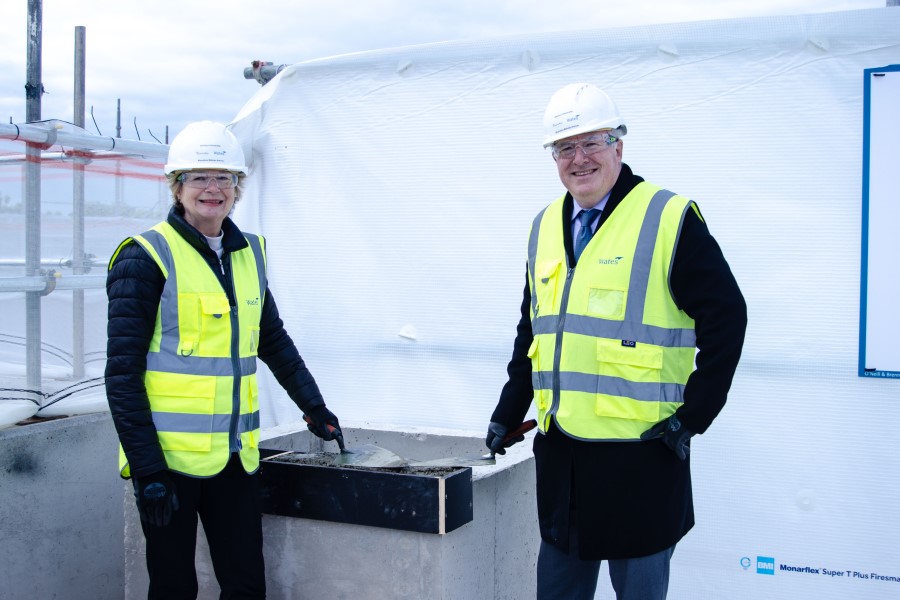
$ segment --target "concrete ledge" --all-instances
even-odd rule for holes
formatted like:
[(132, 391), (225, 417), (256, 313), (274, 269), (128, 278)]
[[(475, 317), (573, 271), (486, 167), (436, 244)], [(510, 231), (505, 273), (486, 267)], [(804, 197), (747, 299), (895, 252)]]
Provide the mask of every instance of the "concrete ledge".
[[(264, 544), (269, 600), (320, 600), (324, 597), (341, 599), (518, 600), (535, 596), (535, 569), (539, 539), (536, 511), (534, 466), (531, 450), (531, 433), (524, 442), (513, 447), (492, 466), (473, 468), (474, 521), (446, 534), (441, 535), (268, 515), (263, 515)], [(479, 455), (485, 453), (482, 434), (450, 430), (383, 427), (366, 423), (357, 427), (344, 425), (345, 445), (376, 444), (408, 458), (424, 460), (449, 456)], [(126, 599), (146, 598), (146, 572), (143, 561), (143, 538), (132, 499), (126, 496)], [(318, 451), (320, 441), (308, 432), (303, 421), (262, 431), (263, 447), (283, 450)], [(197, 566), (201, 600), (215, 600), (219, 594), (205, 540), (202, 533), (198, 536)], [(326, 443), (327, 451), (336, 451), (336, 444)]]
[(58, 419), (0, 430), (0, 539), (3, 545), (3, 566), (0, 570), (0, 598), (62, 598), (121, 599), (124, 581), (121, 497), (122, 483), (117, 467), (117, 438), (110, 416), (108, 412)]
[[(495, 600), (528, 598), (535, 596), (535, 569), (539, 539), (536, 510), (534, 469), (530, 434), (525, 442), (510, 448), (506, 455), (498, 457), (496, 466), (473, 467), (474, 521), (444, 535), (427, 534), (267, 515), (264, 519), (265, 550), (270, 599), (320, 599), (323, 590), (330, 590), (332, 598)], [(344, 427), (346, 446), (369, 443), (381, 446), (405, 457), (423, 460), (453, 456), (482, 455), (485, 451), (482, 434), (437, 429), (381, 428), (370, 425), (365, 428)], [(281, 449), (301, 449), (310, 434), (304, 431), (283, 432), (268, 439), (265, 445)]]

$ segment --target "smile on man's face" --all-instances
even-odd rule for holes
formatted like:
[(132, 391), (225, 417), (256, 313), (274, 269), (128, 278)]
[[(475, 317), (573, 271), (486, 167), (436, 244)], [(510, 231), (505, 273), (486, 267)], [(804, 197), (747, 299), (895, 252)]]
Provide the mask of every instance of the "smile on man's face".
[[(571, 194), (581, 208), (592, 208), (604, 198), (614, 185), (620, 173), (623, 143), (620, 139), (609, 145), (604, 144), (598, 150), (592, 142), (597, 137), (598, 131), (562, 139), (554, 145), (557, 149), (574, 146), (575, 154), (567, 159), (561, 156), (555, 158), (561, 182)], [(587, 144), (589, 155), (584, 149)]]

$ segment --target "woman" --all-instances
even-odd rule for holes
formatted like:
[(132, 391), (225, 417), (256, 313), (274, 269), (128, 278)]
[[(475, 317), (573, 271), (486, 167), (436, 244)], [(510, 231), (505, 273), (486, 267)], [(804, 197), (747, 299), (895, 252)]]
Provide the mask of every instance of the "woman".
[(196, 598), (198, 588), (193, 559), (198, 515), (203, 524), (222, 598), (265, 598), (265, 583), (257, 472), (259, 464), (259, 408), (256, 377), (256, 357), (262, 359), (308, 419), (310, 431), (327, 441), (340, 434), (340, 423), (326, 406), (317, 385), (281, 321), (266, 280), (265, 238), (241, 232), (229, 217), (247, 174), (243, 151), (235, 136), (222, 124), (204, 121), (190, 124), (171, 142), (165, 171), (174, 202), (166, 220), (148, 231), (124, 240), (110, 261), (107, 285), (109, 307), (106, 385), (108, 400), (120, 442), (121, 477), (132, 478), (146, 543), (146, 557), (150, 581), (149, 598)]

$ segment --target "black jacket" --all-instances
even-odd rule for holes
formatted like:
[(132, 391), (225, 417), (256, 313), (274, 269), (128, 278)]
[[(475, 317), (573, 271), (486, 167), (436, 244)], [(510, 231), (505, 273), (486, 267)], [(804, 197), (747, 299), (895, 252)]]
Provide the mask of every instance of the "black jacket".
[[(143, 381), (149, 344), (153, 336), (158, 306), (166, 280), (156, 263), (138, 243), (132, 241), (122, 248), (114, 260), (107, 277), (108, 312), (107, 339), (106, 389), (111, 415), (134, 477), (138, 478), (167, 468), (152, 419), (149, 402)], [(324, 402), (318, 386), (284, 327), (272, 294), (267, 285), (261, 316), (258, 356), (270, 369), (278, 381), (302, 411), (307, 412)], [(166, 220), (203, 256), (222, 284), (232, 306), (235, 302), (230, 273), (230, 254), (248, 246), (248, 242), (236, 225), (227, 217), (223, 224), (223, 255), (221, 268), (216, 253), (210, 249), (204, 236), (172, 209)]]
[[(569, 530), (575, 515), (582, 559), (616, 559), (650, 555), (677, 543), (694, 523), (689, 459), (683, 462), (659, 440), (644, 442), (591, 442), (575, 440), (562, 433), (553, 423), (546, 435), (536, 435), (534, 446), (537, 474), (538, 510), (542, 539), (566, 551), (569, 546)], [(723, 407), (741, 354), (747, 320), (746, 304), (724, 256), (704, 221), (688, 210), (674, 256), (670, 284), (676, 304), (695, 321), (697, 347), (696, 368), (685, 386), (684, 403), (676, 412), (684, 426), (695, 433), (704, 433)], [(526, 353), (533, 339), (530, 316), (530, 292), (526, 282), (512, 358), (507, 367), (508, 377), (491, 420), (513, 427), (522, 421), (532, 403), (531, 362)], [(611, 214), (631, 190), (643, 180), (624, 164), (598, 225), (597, 236)], [(570, 223), (573, 198), (567, 193), (561, 222), (569, 264), (575, 264)]]

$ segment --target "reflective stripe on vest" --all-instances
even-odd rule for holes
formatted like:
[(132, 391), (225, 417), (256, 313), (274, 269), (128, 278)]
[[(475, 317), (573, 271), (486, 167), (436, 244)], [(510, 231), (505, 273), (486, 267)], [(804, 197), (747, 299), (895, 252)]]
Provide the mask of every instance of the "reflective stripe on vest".
[[(144, 378), (153, 418), (168, 467), (172, 470), (195, 476), (210, 476), (220, 472), (227, 462), (232, 448), (238, 447), (244, 470), (252, 473), (258, 466), (259, 413), (256, 368), (260, 320), (266, 285), (265, 245), (261, 237), (245, 234), (250, 246), (229, 255), (236, 307), (232, 307), (218, 278), (204, 258), (167, 223), (161, 223), (134, 238), (156, 262), (166, 279), (147, 358), (147, 370)], [(120, 452), (120, 467), (124, 476), (129, 476), (129, 469)]]
[(536, 216), (529, 239), (528, 268), (534, 341), (528, 353), (532, 361), (532, 379), (540, 426), (545, 432), (553, 415), (561, 429), (574, 438), (590, 440), (637, 440), (642, 432), (673, 413), (683, 401), (683, 389), (692, 370), (696, 341), (693, 321), (675, 305), (669, 286), (672, 259), (686, 211), (693, 205), (690, 200), (642, 182), (623, 200), (585, 249), (576, 268), (568, 268), (564, 249), (562, 197)]

